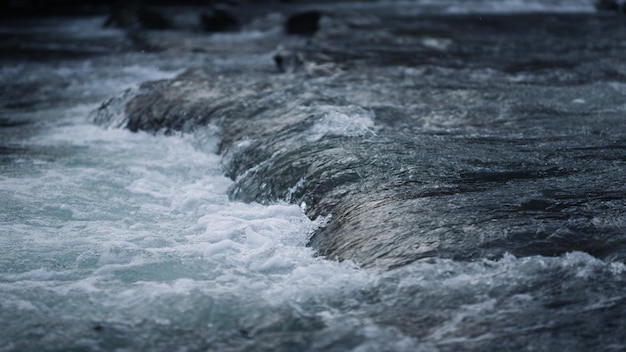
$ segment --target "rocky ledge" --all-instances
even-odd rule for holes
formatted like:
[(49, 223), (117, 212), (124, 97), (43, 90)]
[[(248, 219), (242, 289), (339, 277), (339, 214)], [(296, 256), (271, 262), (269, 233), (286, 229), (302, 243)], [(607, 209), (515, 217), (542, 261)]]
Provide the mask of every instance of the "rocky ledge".
[(613, 45), (626, 33), (610, 19), (593, 15), (534, 15), (532, 28), (528, 28), (529, 15), (469, 16), (419, 16), (403, 14), (358, 13), (353, 12), (320, 18), (320, 30), (311, 37), (298, 39), (290, 48), (302, 63), (289, 70), (273, 66), (278, 45), (289, 39), (279, 34), (251, 54), (262, 63), (238, 64), (226, 69), (207, 67), (190, 70), (173, 79), (146, 83), (136, 91), (128, 92), (103, 104), (93, 115), (96, 123), (158, 133), (194, 132), (208, 125), (218, 126), (222, 134), (218, 152), (223, 156), (226, 174), (235, 181), (229, 192), (232, 198), (248, 202), (270, 203), (283, 200), (300, 205), (309, 217), (330, 216), (329, 222), (314, 235), (309, 243), (329, 259), (352, 260), (361, 265), (392, 268), (421, 259), (439, 257), (467, 260), (498, 257), (508, 252), (518, 255), (557, 255), (577, 249), (601, 258), (625, 261), (626, 253), (623, 218), (626, 211), (622, 169), (626, 160), (626, 127), (620, 113), (625, 92), (606, 82), (625, 79), (622, 62), (626, 57), (626, 49)]

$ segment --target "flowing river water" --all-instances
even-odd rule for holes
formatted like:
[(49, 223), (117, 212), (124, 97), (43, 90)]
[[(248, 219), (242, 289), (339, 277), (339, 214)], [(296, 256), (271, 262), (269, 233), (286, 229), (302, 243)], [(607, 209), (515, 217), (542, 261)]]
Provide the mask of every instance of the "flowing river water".
[[(0, 351), (297, 351), (626, 350), (626, 119), (626, 22), (618, 16), (594, 14), (586, 1), (412, 1), (315, 5), (336, 15), (322, 17), (320, 31), (310, 39), (282, 34), (283, 13), (269, 11), (237, 32), (213, 35), (172, 31), (141, 33), (142, 48), (122, 30), (103, 28), (104, 16), (7, 21), (1, 24), (0, 126)], [(272, 58), (286, 47), (296, 53), (286, 58), (303, 62), (280, 73)]]

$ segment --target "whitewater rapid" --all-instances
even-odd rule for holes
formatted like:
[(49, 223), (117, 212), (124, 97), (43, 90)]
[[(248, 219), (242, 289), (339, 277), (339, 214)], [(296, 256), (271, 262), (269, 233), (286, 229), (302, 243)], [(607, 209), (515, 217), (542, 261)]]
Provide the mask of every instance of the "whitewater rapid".
[[(103, 17), (2, 24), (0, 34), (14, 37), (5, 43), (12, 55), (0, 56), (0, 328), (0, 351), (350, 351), (619, 350), (625, 349), (626, 267), (623, 262), (624, 200), (620, 196), (623, 167), (623, 82), (621, 60), (596, 60), (594, 55), (621, 54), (619, 42), (598, 40), (581, 67), (516, 65), (515, 45), (498, 61), (478, 45), (468, 47), (475, 65), (454, 66), (453, 54), (444, 62), (434, 55), (410, 67), (387, 61), (385, 54), (366, 56), (317, 75), (279, 73), (272, 60), (278, 42), (304, 46), (302, 38), (283, 38), (278, 28), (263, 29), (257, 22), (240, 33), (199, 36), (186, 42), (171, 32), (146, 33), (147, 40), (179, 44), (171, 51), (143, 52), (132, 47), (122, 31), (101, 28)], [(154, 131), (129, 131), (126, 104), (138, 93), (157, 94), (141, 84), (156, 81), (168, 88), (187, 86), (203, 110), (216, 96), (233, 115), (255, 112), (250, 120), (216, 119), (182, 132), (154, 124)], [(522, 28), (527, 18), (516, 16), (520, 12), (583, 12), (578, 18), (602, 29), (605, 23), (590, 15), (588, 1), (514, 1), (418, 2), (418, 11), (461, 15), (450, 20), (430, 16), (419, 23), (456, 32), (457, 25), (492, 32), (501, 12)], [(369, 54), (371, 36), (378, 37), (375, 11), (371, 16), (346, 15), (362, 34), (354, 35), (328, 18), (318, 40), (331, 56), (348, 49)], [(366, 266), (324, 255), (309, 245), (315, 232), (333, 239), (342, 228), (347, 242), (358, 248), (363, 234), (380, 257), (365, 257)], [(429, 225), (436, 239), (460, 233), (476, 237), (457, 237), (498, 255), (465, 252), (462, 260), (412, 247)], [(314, 180), (350, 182), (367, 187), (324, 197), (344, 201), (343, 212), (312, 214), (314, 203), (298, 201), (305, 190), (314, 198), (332, 190), (333, 182), (310, 185)], [(397, 36), (434, 50), (445, 50), (457, 40), (399, 32)], [(271, 165), (289, 166), (293, 156), (320, 167), (307, 179), (300, 168), (287, 175)], [(387, 192), (389, 202), (369, 199), (367, 192), (381, 185), (395, 191), (408, 184), (406, 199)], [(92, 121), (104, 107), (113, 111), (114, 122), (103, 127)], [(573, 21), (547, 15), (548, 31)], [(392, 268), (384, 260), (392, 245), (401, 257)], [(492, 10), (490, 22), (462, 15)], [(413, 235), (400, 244), (393, 236), (397, 228)], [(385, 2), (352, 5), (365, 13)], [(539, 162), (565, 162), (572, 173)], [(273, 194), (256, 184), (283, 186)], [(281, 14), (269, 14), (272, 27), (285, 17)], [(410, 206), (385, 208), (407, 199)], [(554, 41), (536, 44), (540, 53)], [(264, 160), (256, 154), (277, 148)], [(283, 139), (266, 138), (265, 128)], [(554, 140), (555, 125), (565, 136)], [(407, 13), (400, 25), (414, 23)], [(554, 248), (549, 256), (533, 253)], [(51, 59), (38, 57), (40, 49)], [(373, 182), (356, 183), (369, 176)]]
[[(26, 143), (29, 147), (52, 151), (53, 157), (25, 156), (12, 162), (33, 164), (28, 173), (17, 177), (3, 177), (0, 190), (4, 203), (1, 243), (3, 271), (1, 275), (3, 321), (20, 323), (7, 325), (3, 335), (13, 339), (25, 332), (23, 343), (42, 339), (42, 345), (98, 347), (97, 339), (76, 337), (90, 329), (95, 336), (113, 334), (118, 326), (153, 324), (162, 328), (199, 324), (207, 331), (221, 331), (237, 327), (245, 318), (254, 320), (255, 310), (267, 311), (284, 305), (294, 298), (307, 299), (342, 276), (351, 276), (359, 271), (347, 264), (339, 264), (312, 257), (312, 249), (305, 247), (308, 236), (317, 224), (306, 218), (298, 206), (285, 204), (266, 206), (229, 201), (225, 191), (232, 182), (223, 176), (219, 156), (205, 152), (215, 138), (186, 136), (169, 137), (135, 134), (125, 130), (103, 130), (86, 121), (89, 110), (77, 108), (66, 113), (71, 116)], [(28, 328), (49, 323), (50, 330), (39, 336)], [(4, 346), (20, 349), (25, 346), (17, 342), (2, 341)], [(199, 139), (203, 144), (202, 151), (195, 147)]]
[[(422, 261), (388, 273), (360, 269), (349, 262), (338, 263), (314, 256), (311, 248), (305, 247), (309, 235), (321, 223), (309, 220), (298, 206), (281, 203), (267, 206), (230, 201), (225, 193), (232, 182), (223, 176), (220, 158), (211, 151), (218, 138), (212, 128), (194, 135), (165, 136), (96, 127), (86, 120), (92, 106), (80, 106), (61, 111), (56, 123), (22, 144), (41, 152), (23, 155), (11, 162), (16, 174), (3, 173), (0, 185), (3, 206), (0, 239), (0, 297), (3, 328), (0, 338), (1, 351), (82, 349), (95, 351), (116, 350), (254, 350), (367, 351), (427, 351), (499, 339), (507, 330), (507, 323), (477, 329), (469, 327), (478, 322), (506, 319), (520, 326), (525, 318), (534, 320), (535, 329), (551, 329), (550, 316), (541, 316), (541, 306), (568, 304), (567, 299), (585, 303), (568, 314), (605, 309), (623, 303), (625, 293), (609, 289), (624, 282), (626, 269), (622, 263), (606, 263), (579, 252), (555, 258), (506, 256), (498, 261), (485, 260), (470, 264), (445, 260)], [(419, 340), (388, 324), (396, 318), (392, 312), (400, 307), (412, 313), (402, 326), (410, 330), (422, 325), (423, 335)], [(555, 290), (562, 290), (563, 304), (532, 288), (546, 279)], [(593, 295), (600, 286), (604, 292), (600, 298)], [(536, 309), (541, 318), (526, 316)], [(569, 295), (573, 287), (586, 289)]]
[[(620, 287), (624, 284), (626, 269), (622, 263), (603, 262), (583, 253), (571, 253), (558, 257), (512, 257), (468, 263), (439, 259), (416, 262), (397, 270), (381, 272), (375, 268), (361, 269), (349, 261), (341, 263), (316, 256), (311, 248), (305, 246), (313, 230), (328, 219), (309, 220), (298, 205), (282, 203), (264, 205), (228, 200), (227, 191), (234, 181), (223, 176), (222, 160), (215, 152), (220, 130), (213, 125), (191, 134), (169, 136), (94, 126), (89, 119), (97, 104), (73, 105), (36, 111), (37, 118), (47, 118), (46, 126), (3, 146), (22, 150), (3, 157), (0, 196), (3, 200), (0, 227), (0, 319), (4, 327), (0, 335), (1, 351), (35, 350), (54, 351), (74, 349), (95, 351), (168, 350), (202, 350), (415, 351), (455, 350), (495, 344), (505, 335), (510, 349), (528, 345), (524, 332), (549, 331), (560, 326), (546, 307), (574, 304), (576, 309), (561, 311), (559, 321), (587, 314), (585, 325), (599, 333), (605, 324), (622, 324), (619, 313), (601, 322), (593, 320), (594, 313), (621, 306), (626, 298)], [(541, 341), (533, 338), (530, 345), (545, 346)]]

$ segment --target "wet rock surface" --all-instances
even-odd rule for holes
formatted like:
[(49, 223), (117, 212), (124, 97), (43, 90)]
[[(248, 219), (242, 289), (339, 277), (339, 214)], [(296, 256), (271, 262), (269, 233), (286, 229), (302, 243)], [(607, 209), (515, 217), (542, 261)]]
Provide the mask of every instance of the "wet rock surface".
[(315, 34), (319, 28), (319, 22), (322, 15), (319, 11), (309, 11), (308, 12), (298, 13), (291, 16), (287, 19), (285, 26), (285, 30), (288, 34), (311, 35)]
[(626, 210), (623, 169), (626, 158), (626, 126), (622, 117), (626, 48), (618, 44), (626, 29), (620, 18), (591, 15), (524, 14), (520, 15), (407, 16), (396, 13), (351, 13), (324, 19), (320, 32), (297, 48), (299, 52), (321, 58), (307, 69), (279, 75), (269, 59), (266, 66), (244, 68), (242, 72), (217, 72), (207, 68), (189, 71), (172, 80), (146, 83), (125, 107), (126, 126), (133, 131), (189, 132), (212, 122), (222, 129), (221, 149), (227, 175), (236, 181), (230, 192), (232, 198), (250, 202), (269, 203), (284, 200), (300, 204), (310, 218), (332, 215), (329, 225), (317, 232), (309, 243), (328, 259), (351, 259), (364, 266), (397, 267), (423, 258), (438, 257), (466, 260), (498, 258), (507, 252), (520, 256), (543, 255), (552, 256), (580, 250), (603, 259), (624, 261), (626, 254), (623, 216)]

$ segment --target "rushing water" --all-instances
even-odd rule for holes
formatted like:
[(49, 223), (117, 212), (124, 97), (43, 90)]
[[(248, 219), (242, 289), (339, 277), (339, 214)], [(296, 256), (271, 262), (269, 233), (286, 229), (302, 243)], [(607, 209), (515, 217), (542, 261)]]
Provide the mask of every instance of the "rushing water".
[[(302, 38), (285, 38), (276, 27), (283, 15), (269, 14), (240, 33), (198, 36), (185, 42), (175, 33), (149, 33), (141, 40), (171, 48), (155, 53), (137, 51), (121, 31), (100, 28), (103, 18), (61, 19), (3, 24), (0, 130), (0, 351), (137, 351), (310, 351), (625, 350), (626, 300), (624, 169), (624, 105), (626, 73), (620, 61), (598, 56), (623, 55), (623, 44), (610, 39), (587, 42), (560, 42), (562, 52), (582, 50), (577, 66), (544, 55), (556, 42), (521, 42), (539, 54), (532, 65), (513, 55), (520, 50), (512, 44), (496, 63), (471, 33), (477, 27), (475, 19), (424, 17), (421, 23), (431, 31), (417, 43), (418, 51), (433, 50), (444, 56), (406, 60), (416, 52), (395, 51), (369, 56), (365, 54), (389, 47), (389, 32), (371, 33), (381, 19), (353, 14), (360, 9), (381, 14), (384, 3), (335, 5), (360, 32), (347, 36), (341, 21), (325, 19), (325, 28), (311, 43), (325, 53), (303, 73), (278, 74), (271, 61), (278, 43), (299, 47), (312, 45)], [(443, 1), (393, 2), (397, 6), (428, 13), (547, 11), (578, 12), (591, 10), (587, 1), (510, 1), (500, 3)], [(574, 18), (596, 28), (618, 23), (573, 17), (546, 17), (551, 34)], [(415, 37), (401, 35), (408, 25), (408, 18), (395, 18), (396, 46)], [(510, 16), (511, 27), (522, 28), (529, 17)], [(487, 19), (486, 33), (502, 23), (498, 16)], [(134, 118), (127, 104), (143, 107), (150, 107)], [(316, 255), (330, 251), (343, 261)], [(180, 110), (163, 112), (172, 100)], [(201, 110), (216, 101), (210, 117)], [(156, 125), (151, 114), (167, 117)], [(459, 25), (470, 34), (452, 31)]]

